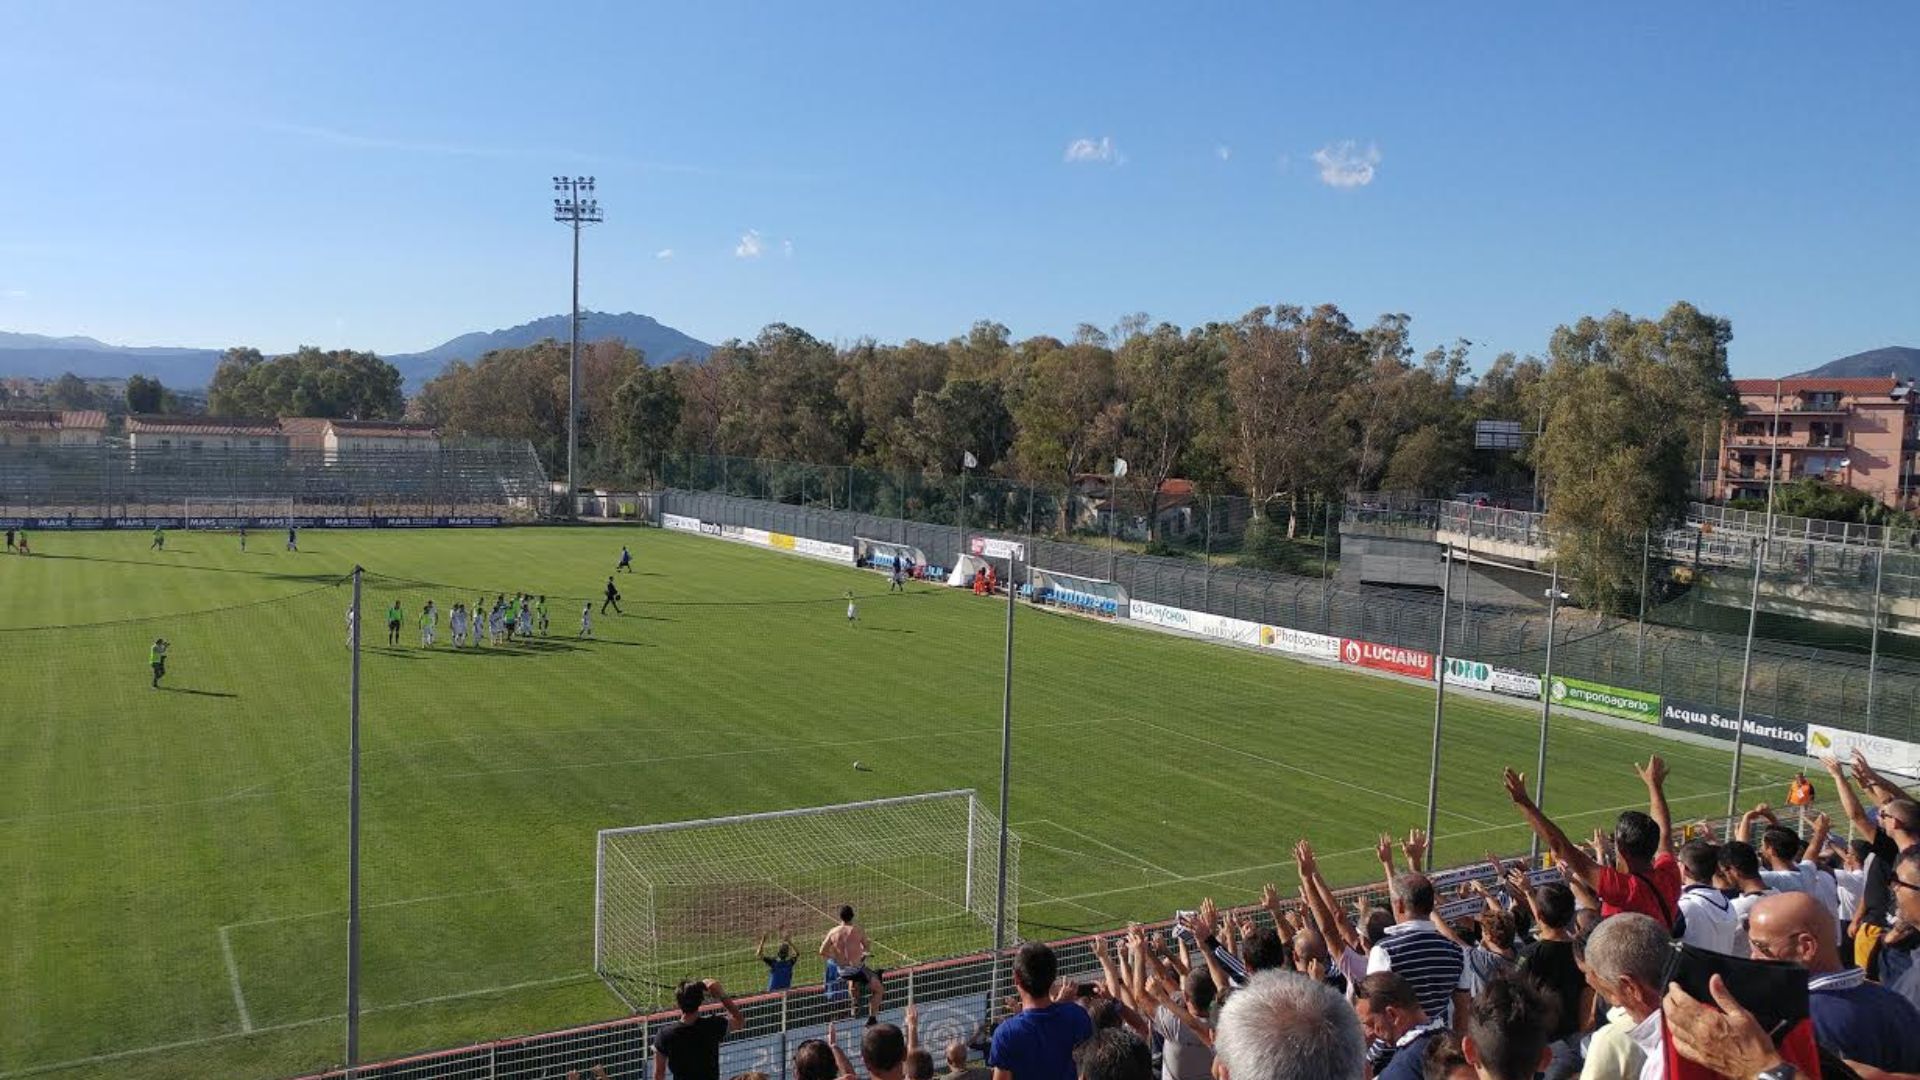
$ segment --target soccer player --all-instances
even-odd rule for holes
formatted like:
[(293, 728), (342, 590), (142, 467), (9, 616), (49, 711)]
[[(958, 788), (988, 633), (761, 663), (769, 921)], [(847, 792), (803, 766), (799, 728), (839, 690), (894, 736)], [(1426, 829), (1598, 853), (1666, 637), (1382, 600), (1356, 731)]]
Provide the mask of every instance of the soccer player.
[(549, 626), (549, 616), (545, 595), (541, 594), (538, 598), (536, 609), (539, 635), (543, 637), (548, 636)]
[(904, 592), (904, 569), (901, 561), (896, 558), (891, 573), (890, 592)]
[(356, 614), (354, 607), (349, 605), (346, 610), (345, 616), (346, 622), (346, 645), (349, 649), (353, 648), (355, 640)]
[(242, 553), (246, 552), (247, 538), (247, 531), (245, 526), (241, 526), (238, 531), (239, 547)]
[(490, 613), (489, 625), (491, 642), (496, 645), (502, 644), (505, 634), (504, 602), (502, 598), (497, 596)]
[(866, 934), (855, 922), (855, 914), (851, 905), (843, 905), (838, 912), (840, 923), (826, 935), (820, 947), (819, 955), (837, 965), (839, 976), (853, 992), (850, 1008), (857, 1013), (859, 989), (863, 987), (868, 991), (868, 1026), (877, 1023), (884, 987), (879, 974), (866, 967), (871, 944)]
[(619, 604), (620, 594), (615, 586), (613, 576), (608, 577), (605, 588), (605, 598), (602, 605), (601, 614), (605, 614), (608, 606), (612, 606), (616, 614), (622, 614)]
[(387, 612), (388, 642), (389, 646), (397, 647), (400, 643), (401, 630), (403, 619), (403, 612), (399, 602), (396, 597), (391, 603)]
[(506, 599), (503, 593), (496, 601), (497, 606), (501, 609), (506, 641), (512, 643), (518, 623), (516, 606), (514, 602)]
[(488, 631), (488, 611), (484, 596), (478, 596), (470, 612), (472, 642), (477, 648), (483, 644), (483, 639)]
[(466, 623), (464, 607), (461, 603), (456, 602), (449, 615), (451, 642), (456, 649), (462, 647), (465, 643)]
[(6, 549), (10, 552), (14, 550), (15, 546), (15, 530), (10, 528), (5, 531)]
[(153, 531), (152, 540), (150, 546), (150, 551), (158, 550), (163, 551), (165, 542), (164, 531), (160, 526), (156, 526)]
[(297, 540), (297, 527), (289, 526), (287, 530), (286, 545), (286, 550), (290, 552), (298, 553)]
[(631, 559), (630, 553), (626, 545), (623, 545), (617, 569), (621, 571), (632, 572)]
[(850, 627), (854, 626), (857, 618), (857, 607), (854, 595), (850, 589), (845, 592), (845, 598), (847, 601), (847, 620)]
[(592, 607), (589, 600), (583, 607), (581, 614), (581, 626), (578, 637), (592, 638)]
[(529, 597), (523, 594), (520, 598), (519, 607), (518, 625), (523, 636), (531, 638), (534, 634), (534, 624)]
[(165, 660), (169, 646), (168, 642), (162, 638), (156, 638), (150, 649), (149, 659), (152, 676), (151, 687), (159, 688), (160, 680), (165, 674)]
[(16, 540), (16, 552), (21, 555), (30, 555), (30, 551), (26, 532), (23, 530), (18, 533)]
[(420, 625), (423, 647), (432, 647), (435, 643), (435, 634), (438, 616), (433, 602), (430, 598), (426, 603), (420, 618)]

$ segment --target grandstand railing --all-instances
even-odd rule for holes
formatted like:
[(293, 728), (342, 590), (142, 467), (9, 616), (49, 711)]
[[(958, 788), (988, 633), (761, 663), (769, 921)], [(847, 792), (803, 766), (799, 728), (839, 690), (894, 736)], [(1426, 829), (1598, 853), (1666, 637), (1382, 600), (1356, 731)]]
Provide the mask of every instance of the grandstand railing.
[[(300, 1080), (553, 1080), (577, 1075), (586, 1080), (596, 1065), (614, 1080), (646, 1080), (651, 1077), (651, 1039), (661, 1026), (677, 1018), (677, 1012), (665, 1010), (550, 1032), (506, 1038), (312, 1074)], [(885, 971), (887, 1012), (894, 1021), (909, 1002), (919, 1006), (922, 1044), (936, 1053), (952, 1038), (975, 1043), (992, 1020), (1003, 1014), (1012, 991), (1008, 963), (987, 951)], [(805, 1039), (825, 1037), (828, 1021), (839, 1021), (842, 1047), (857, 1043), (860, 1020), (851, 1019), (845, 992), (815, 985), (736, 997), (746, 1022), (721, 1045), (721, 1077), (757, 1070), (774, 1077), (786, 1076), (794, 1052)], [(1093, 944), (1126, 929), (1113, 927), (1051, 941), (1063, 980), (1081, 981), (1101, 975)], [(1484, 860), (1433, 873), (1443, 901), (1468, 900), (1468, 882), (1491, 883), (1494, 868)], [(1385, 906), (1386, 883), (1377, 881), (1334, 891), (1336, 902), (1344, 908)], [(1242, 906), (1222, 913), (1271, 928), (1271, 916), (1256, 906)], [(1168, 933), (1173, 927), (1171, 918), (1143, 925), (1150, 934)], [(1306, 915), (1298, 900), (1282, 903), (1288, 915)], [(1508, 865), (1527, 862), (1525, 855), (1502, 859)]]
[(0, 516), (90, 518), (178, 516), (456, 515), (483, 511), (532, 514), (546, 505), (547, 484), (532, 446), (523, 440), (448, 439), (432, 449), (351, 451), (332, 454), (320, 448), (139, 449), (118, 442), (86, 447), (0, 447)]

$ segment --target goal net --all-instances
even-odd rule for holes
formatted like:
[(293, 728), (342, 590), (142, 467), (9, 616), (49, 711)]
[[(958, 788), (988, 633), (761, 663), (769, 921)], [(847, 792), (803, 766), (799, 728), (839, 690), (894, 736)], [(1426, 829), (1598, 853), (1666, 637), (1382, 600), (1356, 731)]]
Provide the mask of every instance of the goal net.
[[(836, 805), (612, 829), (599, 831), (596, 856), (595, 971), (634, 1009), (665, 1001), (681, 979), (716, 977), (743, 991), (765, 981), (765, 969), (754, 956), (755, 942), (767, 934), (770, 954), (787, 932), (799, 957), (794, 985), (818, 983), (823, 973), (817, 950), (842, 905), (850, 905), (874, 944), (869, 965), (883, 969), (991, 949), (997, 895), (998, 819), (969, 789)], [(1018, 837), (1008, 834), (1006, 924), (1010, 941), (1017, 923)]]

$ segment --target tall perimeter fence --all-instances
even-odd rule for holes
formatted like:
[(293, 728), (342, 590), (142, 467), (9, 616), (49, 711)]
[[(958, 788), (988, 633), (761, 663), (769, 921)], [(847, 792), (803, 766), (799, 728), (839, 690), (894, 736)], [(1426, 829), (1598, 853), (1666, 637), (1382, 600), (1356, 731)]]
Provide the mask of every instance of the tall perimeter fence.
[[(1413, 651), (1432, 665), (1445, 618), (1449, 658), (1538, 677), (1546, 668), (1549, 617), (1544, 605), (1491, 604), (1458, 587), (1444, 608), (1437, 593), (1343, 581), (1337, 570), (1340, 524), (1373, 534), (1432, 538), (1445, 504), (1433, 500), (1291, 507), (1280, 501), (1261, 508), (1277, 534), (1292, 516), (1295, 538), (1264, 536), (1252, 501), (1234, 496), (1160, 492), (1101, 479), (1054, 489), (959, 478), (731, 458), (692, 457), (671, 462), (658, 508), (667, 514), (846, 546), (861, 537), (909, 545), (944, 567), (982, 534), (1019, 540), (1027, 558), (1015, 567), (1023, 582), (1030, 567), (1111, 583), (1134, 601), (1251, 624)], [(1654, 537), (1649, 549), (1649, 593), (1660, 595), (1640, 619), (1611, 618), (1563, 607), (1553, 625), (1552, 675), (1677, 703), (1690, 712), (1732, 717), (1739, 705), (1746, 639), (1738, 633), (1672, 624), (1697, 615), (1698, 594), (1669, 584), (1701, 573), (1746, 587), (1758, 550), (1764, 587), (1819, 589), (1829, 598), (1844, 593), (1863, 626), (1869, 618), (1876, 569), (1884, 569), (1882, 601), (1920, 596), (1920, 560), (1899, 536), (1849, 536), (1847, 544), (1829, 543), (1791, 520), (1775, 543), (1759, 547), (1728, 529)], [(1815, 723), (1920, 745), (1920, 662), (1888, 654), (1761, 638), (1755, 641), (1745, 714), (1753, 724), (1801, 729)], [(1541, 540), (1538, 515), (1480, 509), (1476, 531), (1518, 542)], [(1698, 725), (1676, 719), (1669, 725), (1731, 738), (1730, 723)], [(1632, 718), (1660, 723), (1659, 705)], [(1156, 521), (1153, 549), (1145, 551), (1148, 519)]]

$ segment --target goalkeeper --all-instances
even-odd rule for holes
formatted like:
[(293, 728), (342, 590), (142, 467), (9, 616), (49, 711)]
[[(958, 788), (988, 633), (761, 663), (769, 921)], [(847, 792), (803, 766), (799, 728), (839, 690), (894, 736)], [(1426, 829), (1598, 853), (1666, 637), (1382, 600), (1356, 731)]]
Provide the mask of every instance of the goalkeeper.
[(884, 991), (884, 986), (879, 973), (868, 968), (867, 961), (871, 948), (870, 939), (856, 923), (854, 909), (849, 905), (843, 905), (838, 912), (840, 923), (827, 934), (819, 950), (819, 955), (837, 966), (839, 975), (851, 992), (850, 1007), (857, 1013), (860, 987), (864, 986), (868, 992), (868, 1027), (877, 1023)]

